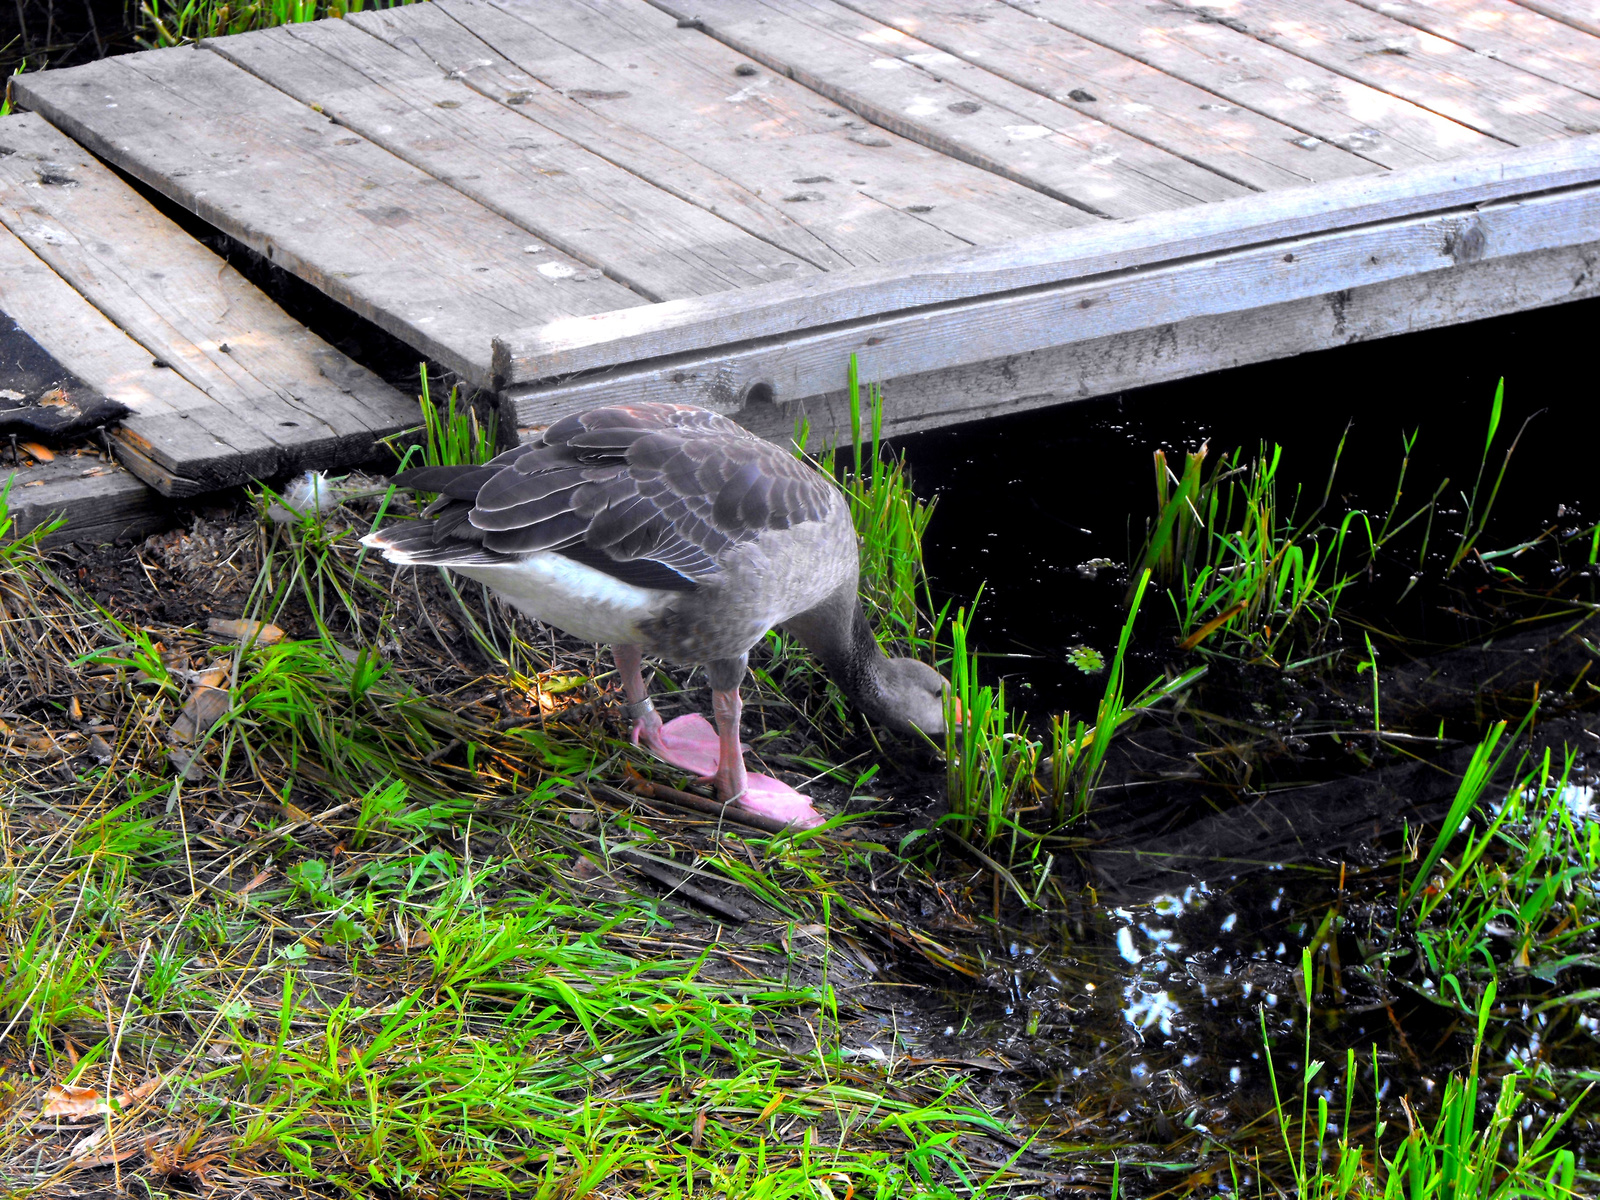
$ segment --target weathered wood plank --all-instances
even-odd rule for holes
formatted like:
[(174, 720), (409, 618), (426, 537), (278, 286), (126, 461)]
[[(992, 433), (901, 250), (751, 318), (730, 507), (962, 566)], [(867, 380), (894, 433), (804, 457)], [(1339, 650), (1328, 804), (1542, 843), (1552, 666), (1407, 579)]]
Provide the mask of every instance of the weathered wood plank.
[(1143, 219), (1114, 222), (1010, 244), (749, 291), (738, 295), (676, 302), (527, 330), (498, 340), (496, 372), (506, 384), (530, 384), (574, 373), (888, 314), (1065, 282), (1421, 214), (1461, 208), (1600, 180), (1600, 137), (1587, 137), (1381, 175), (1247, 197)]
[[(950, 370), (892, 380), (885, 394), (885, 434), (895, 436), (1081, 400), (1244, 365), (1600, 296), (1600, 242), (1419, 276), (1247, 312), (1199, 319)], [(754, 431), (780, 442), (792, 436), (796, 419), (809, 419), (817, 444), (838, 444), (850, 436), (849, 397), (842, 391), (790, 406), (774, 405), (771, 412), (735, 414)]]
[(103, 462), (93, 455), (59, 454), (53, 462), (12, 465), (8, 452), (0, 458), (0, 491), (9, 484), (8, 511), (15, 522), (9, 536), (25, 534), (59, 516), (67, 517), (67, 525), (44, 538), (46, 546), (72, 542), (96, 544), (127, 538), (141, 538), (171, 524), (171, 505), (119, 464)]
[[(968, 365), (885, 380), (885, 434), (895, 436), (1056, 405), (1257, 362), (1600, 296), (1600, 241), (1589, 244), (1491, 260), (1242, 312), (1207, 316)], [(800, 418), (810, 421), (814, 445), (840, 444), (851, 436), (848, 397), (842, 389), (793, 403), (751, 406), (729, 413), (757, 433), (786, 444)], [(522, 435), (526, 439), (559, 413), (528, 409)]]
[[(223, 457), (236, 453), (235, 445), (255, 437), (253, 430), (171, 369), (156, 367), (149, 351), (129, 338), (8, 231), (0, 227), (0, 308), (68, 370), (104, 395), (127, 406), (134, 413), (112, 436), (118, 455), (141, 478), (172, 496), (193, 495), (204, 489), (202, 483), (183, 474), (188, 463), (201, 456)], [(135, 434), (128, 427), (132, 422), (141, 431)]]
[(1151, 5), (1132, 6), (1113, 0), (1005, 0), (1009, 5), (1213, 93), (1219, 101), (1274, 118), (1308, 136), (1336, 145), (1392, 170), (1494, 149), (1504, 143), (1400, 98), (1267, 45), (1220, 22), (1199, 23), (1181, 9)]
[(1588, 33), (1600, 36), (1600, 0), (1517, 0), (1521, 6)]
[(790, 338), (748, 344), (712, 353), (665, 360), (586, 381), (505, 392), (519, 426), (541, 423), (552, 413), (628, 398), (689, 402), (729, 411), (757, 394), (782, 402), (837, 390), (851, 354), (858, 356), (863, 378), (887, 380), (1205, 317), (1282, 304), (1477, 262), (1584, 244), (1600, 226), (1600, 183), (1564, 191), (1288, 240), (1065, 284), (853, 322)]
[(201, 44), (304, 103), (317, 105), (324, 114), (522, 227), (550, 245), (653, 300), (699, 295), (814, 273), (815, 267), (588, 151), (518, 110), (492, 101), (437, 69), (342, 20), (325, 20), (211, 40)]
[(377, 438), (415, 424), (415, 404), (306, 330), (221, 260), (162, 216), (116, 176), (35, 114), (18, 114), (0, 122), (0, 223), (142, 348), (203, 394), (186, 393), (184, 415), (164, 421), (143, 405), (126, 425), (126, 436), (160, 447), (158, 458), (170, 464), (163, 492), (220, 487), (300, 469), (359, 461), (371, 455)]
[[(651, 70), (648, 89), (638, 87), (635, 78), (581, 55), (515, 16), (479, 3), (452, 7), (435, 3), (353, 14), (346, 19), (401, 50), (432, 63), (476, 91), (569, 138), (612, 163), (816, 265), (831, 270), (956, 247), (963, 243), (911, 215), (854, 191), (836, 195), (810, 188), (807, 202), (784, 203), (783, 196), (796, 194), (794, 178), (826, 175), (819, 165), (796, 157), (789, 123), (768, 111), (774, 104), (760, 89), (734, 104), (726, 99), (753, 86), (739, 81), (730, 67), (722, 73), (720, 94), (693, 95), (677, 80)], [(842, 141), (828, 167), (864, 174), (859, 158), (871, 152)], [(771, 131), (771, 140), (753, 136), (757, 122)], [(729, 116), (751, 122), (746, 129), (730, 123)]]
[[(1218, 102), (1217, 96), (1137, 60), (995, 0), (840, 0), (841, 5), (1025, 88), (1251, 188), (1266, 190), (1321, 180), (1375, 173), (1382, 167), (1250, 110)], [(891, 55), (906, 57), (892, 41), (879, 47)]]
[(1239, 30), (1300, 57), (1406, 99), (1477, 130), (1519, 145), (1600, 131), (1600, 101), (1367, 10), (1343, 0), (1171, 0), (1202, 22), (1226, 21)]
[(789, 76), (872, 122), (941, 152), (1100, 215), (1125, 216), (1161, 211), (1240, 194), (1243, 186), (918, 41), (826, 0), (795, 0), (777, 5), (753, 0), (654, 0), (657, 6), (683, 20), (694, 20), (710, 36)]
[(352, 16), (349, 20), (461, 77), (468, 85), (582, 144), (611, 162), (829, 270), (1022, 237), (1093, 222), (1088, 214), (859, 122), (809, 91), (644, 5), (609, 6), (601, 13), (577, 3), (544, 3), (526, 20), (521, 9), (452, 1)]
[(1509, 0), (1411, 0), (1353, 0), (1362, 7), (1589, 96), (1600, 96), (1600, 38), (1540, 15)]
[[(73, 68), (28, 74), (12, 81), (13, 95), (92, 150), (472, 382), (488, 383), (489, 331), (517, 324), (618, 309), (644, 302), (641, 297), (557, 251), (528, 255), (530, 234), (208, 51), (180, 48), (111, 58)], [(552, 277), (553, 266), (567, 267), (569, 275)]]

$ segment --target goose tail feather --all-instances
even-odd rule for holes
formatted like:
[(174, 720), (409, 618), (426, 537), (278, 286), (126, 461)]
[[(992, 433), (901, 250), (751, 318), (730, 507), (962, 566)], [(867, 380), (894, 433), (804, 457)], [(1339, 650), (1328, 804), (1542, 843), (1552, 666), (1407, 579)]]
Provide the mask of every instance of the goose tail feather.
[(457, 541), (440, 544), (434, 541), (433, 522), (414, 522), (408, 521), (370, 532), (359, 540), (361, 545), (379, 551), (388, 562), (403, 566), (455, 566), (486, 565), (504, 562), (506, 556), (487, 550), (477, 543)]

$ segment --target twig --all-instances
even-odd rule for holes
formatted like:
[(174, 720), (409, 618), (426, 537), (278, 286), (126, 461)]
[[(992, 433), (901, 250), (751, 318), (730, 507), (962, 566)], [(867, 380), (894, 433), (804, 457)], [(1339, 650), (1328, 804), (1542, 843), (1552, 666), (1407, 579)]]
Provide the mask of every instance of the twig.
[(639, 778), (629, 778), (628, 785), (633, 792), (643, 798), (661, 801), (678, 807), (716, 816), (724, 820), (776, 834), (790, 834), (800, 831), (798, 826), (733, 806), (731, 802), (726, 804)]

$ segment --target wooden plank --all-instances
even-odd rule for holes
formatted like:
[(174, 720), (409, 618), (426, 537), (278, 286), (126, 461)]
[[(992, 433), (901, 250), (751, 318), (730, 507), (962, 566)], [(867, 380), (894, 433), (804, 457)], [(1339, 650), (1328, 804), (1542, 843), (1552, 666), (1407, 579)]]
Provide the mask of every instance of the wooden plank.
[(134, 413), (111, 435), (119, 458), (142, 479), (172, 496), (193, 495), (205, 489), (203, 483), (182, 474), (188, 463), (198, 456), (224, 457), (236, 453), (234, 447), (255, 435), (252, 430), (171, 369), (156, 367), (150, 352), (123, 333), (8, 231), (0, 227), (0, 306), (17, 324), (73, 374), (109, 398), (125, 404)]
[[(437, 67), (483, 95), (525, 114), (627, 171), (827, 270), (889, 260), (965, 244), (916, 216), (856, 190), (804, 187), (805, 201), (785, 202), (784, 196), (798, 195), (797, 176), (817, 181), (841, 169), (866, 180), (869, 152), (840, 138), (824, 167), (795, 152), (791, 96), (772, 97), (773, 87), (758, 89), (734, 104), (727, 99), (747, 92), (729, 66), (710, 89), (695, 71), (681, 80), (650, 69), (649, 86), (575, 51), (514, 16), (481, 4), (446, 7), (436, 3), (353, 14), (346, 20)], [(778, 117), (770, 110), (780, 104), (791, 111)], [(648, 58), (634, 71), (651, 68)]]
[(1519, 145), (1600, 131), (1599, 101), (1342, 0), (1170, 0), (1201, 22), (1225, 21), (1238, 30), (1302, 58), (1408, 100), (1485, 133)]
[(172, 421), (142, 410), (125, 425), (125, 437), (157, 448), (144, 457), (165, 462), (167, 479), (153, 480), (166, 494), (221, 487), (299, 470), (361, 461), (371, 456), (377, 439), (416, 423), (416, 405), (293, 320), (227, 264), (175, 226), (90, 155), (33, 114), (18, 114), (0, 124), (0, 223), (125, 333), (201, 394), (186, 393), (183, 415)]
[[(1257, 362), (1562, 303), (1600, 297), (1600, 241), (1583, 245), (1496, 259), (1247, 311), (1202, 317), (953, 368), (885, 380), (885, 434), (895, 436), (1056, 405)], [(784, 444), (792, 437), (797, 419), (810, 420), (814, 445), (840, 444), (850, 436), (848, 396), (842, 389), (793, 403), (734, 407), (729, 413), (754, 431)], [(558, 407), (525, 409), (524, 439), (558, 415)]]
[(97, 544), (128, 538), (141, 538), (172, 524), (173, 507), (119, 464), (105, 462), (92, 454), (61, 453), (50, 463), (11, 464), (8, 451), (0, 460), (0, 491), (9, 484), (8, 510), (15, 523), (9, 535), (25, 534), (59, 516), (66, 516), (68, 525), (44, 538), (45, 546), (73, 542)]
[[(1380, 166), (1252, 111), (1218, 102), (1218, 96), (997, 0), (840, 0), (841, 5), (1018, 85), (1257, 191), (1375, 172)], [(893, 41), (879, 47), (898, 58), (906, 57)]]
[(492, 101), (420, 60), (344, 21), (330, 20), (286, 26), (202, 43), (208, 48), (392, 153), (533, 233), (537, 238), (653, 300), (699, 295), (814, 273), (817, 268), (588, 151), (518, 110)]
[(1588, 33), (1600, 36), (1600, 0), (1518, 0), (1520, 6)]
[(1092, 216), (883, 131), (872, 131), (814, 93), (642, 5), (611, 7), (602, 13), (570, 2), (541, 6), (535, 22), (483, 3), (449, 1), (353, 15), (348, 20), (462, 78), (468, 85), (578, 142), (596, 154), (826, 269), (882, 262), (974, 244), (988, 244), (1094, 222)]
[(863, 378), (886, 380), (1217, 315), (1267, 307), (1461, 265), (1585, 243), (1600, 226), (1600, 183), (1561, 192), (1374, 224), (1068, 283), (842, 324), (797, 337), (756, 342), (707, 354), (671, 358), (575, 383), (505, 391), (519, 426), (544, 422), (550, 413), (620, 400), (675, 400), (728, 411), (759, 395), (780, 403), (838, 390), (851, 354), (858, 356)]
[(1600, 38), (1548, 18), (1508, 0), (1396, 0), (1352, 0), (1363, 7), (1496, 60), (1593, 97), (1600, 96)]
[(559, 252), (525, 253), (530, 234), (215, 55), (187, 47), (120, 56), (68, 69), (31, 73), (12, 82), (13, 96), (92, 150), (478, 386), (488, 383), (490, 330), (615, 309), (644, 302), (636, 294)]
[(892, 313), (1079, 280), (1263, 244), (1600, 181), (1600, 137), (1588, 137), (1370, 177), (1247, 197), (1138, 220), (1111, 222), (1016, 243), (748, 291), (737, 295), (680, 301), (523, 331), (497, 340), (496, 373), (507, 384), (532, 384), (570, 374)]
[(789, 76), (879, 126), (1093, 213), (1109, 216), (1139, 215), (1237, 195), (1247, 188), (992, 74), (826, 0), (789, 0), (773, 5), (760, 0), (651, 0), (681, 20), (691, 20), (712, 37)]
[(1504, 143), (1417, 105), (1264, 44), (1221, 21), (1200, 23), (1182, 9), (1149, 5), (1132, 8), (1115, 0), (1004, 0), (1014, 7), (1215, 94), (1220, 102), (1271, 117), (1307, 135), (1348, 150), (1393, 170), (1486, 151)]

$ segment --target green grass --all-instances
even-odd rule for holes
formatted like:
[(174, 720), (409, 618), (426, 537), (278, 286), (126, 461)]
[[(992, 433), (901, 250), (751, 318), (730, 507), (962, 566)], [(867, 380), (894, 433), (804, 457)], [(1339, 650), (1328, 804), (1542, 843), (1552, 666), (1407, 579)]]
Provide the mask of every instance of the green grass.
[(1342, 1118), (1335, 1124), (1328, 1096), (1320, 1093), (1312, 1106), (1313, 1084), (1327, 1065), (1311, 1059), (1312, 953), (1308, 947), (1301, 958), (1301, 998), (1306, 1014), (1300, 1095), (1286, 1102), (1280, 1087), (1262, 1010), (1263, 1043), (1271, 1080), (1275, 1120), (1293, 1182), (1285, 1190), (1304, 1200), (1388, 1200), (1567, 1200), (1577, 1196), (1575, 1153), (1555, 1144), (1564, 1126), (1579, 1109), (1588, 1092), (1557, 1114), (1545, 1117), (1530, 1137), (1536, 1107), (1526, 1102), (1524, 1092), (1535, 1083), (1535, 1069), (1525, 1064), (1502, 1077), (1500, 1091), (1487, 1121), (1480, 1127), (1480, 1066), (1497, 988), (1491, 979), (1475, 1011), (1476, 1033), (1468, 1069), (1447, 1080), (1437, 1116), (1430, 1127), (1405, 1105), (1411, 1128), (1387, 1158), (1379, 1148), (1387, 1125), (1379, 1116), (1373, 1125), (1374, 1146), (1362, 1146), (1352, 1139), (1352, 1107), (1357, 1067), (1355, 1050), (1348, 1051), (1345, 1064), (1345, 1102)]
[[(238, 544), (249, 583), (234, 609), (257, 630), (242, 641), (123, 618), (89, 603), (54, 576), (33, 535), (0, 541), (0, 648), (49, 703), (25, 736), (81, 748), (85, 734), (48, 731), (73, 696), (108, 734), (111, 762), (44, 752), (0, 766), (0, 1061), (37, 1064), (26, 1076), (0, 1066), (0, 1168), (16, 1196), (65, 1194), (86, 1168), (133, 1175), (154, 1186), (241, 1188), (261, 1176), (330, 1193), (591, 1195), (952, 1196), (1015, 1178), (1007, 1129), (970, 1097), (963, 1071), (910, 1063), (890, 1038), (887, 1061), (865, 1065), (845, 1052), (879, 1033), (876, 1019), (833, 976), (836, 955), (902, 953), (959, 973), (974, 969), (863, 884), (895, 857), (872, 837), (772, 836), (658, 818), (615, 788), (627, 768), (653, 769), (605, 725), (604, 683), (582, 648), (538, 646), (506, 611), (440, 581), (394, 576), (356, 544), (360, 533), (410, 500), (360, 487), (370, 515), (310, 512), (288, 525), (263, 520)], [(83, 1130), (26, 1138), (47, 1086), (88, 1086), (112, 1099), (103, 1152), (67, 1156)], [(423, 461), (483, 461), (495, 440), (454, 398), (436, 409), (424, 390)], [(644, 861), (762, 914), (725, 932), (629, 874)], [(225, 701), (191, 738), (172, 733), (206, 671)], [(882, 515), (901, 475), (862, 467), (857, 511)], [(905, 564), (917, 539), (886, 550), (882, 596), (891, 607)]]
[(339, 18), (349, 13), (393, 7), (411, 0), (142, 0), (143, 29), (139, 41), (150, 48), (171, 47), (207, 38), (329, 18)]

